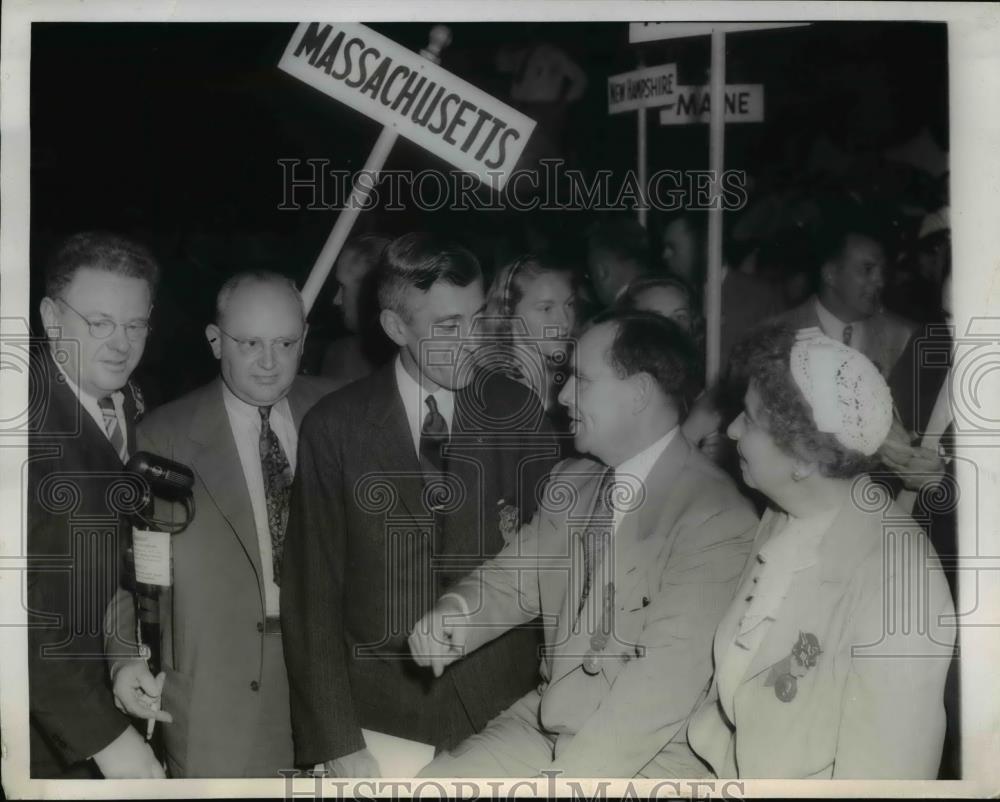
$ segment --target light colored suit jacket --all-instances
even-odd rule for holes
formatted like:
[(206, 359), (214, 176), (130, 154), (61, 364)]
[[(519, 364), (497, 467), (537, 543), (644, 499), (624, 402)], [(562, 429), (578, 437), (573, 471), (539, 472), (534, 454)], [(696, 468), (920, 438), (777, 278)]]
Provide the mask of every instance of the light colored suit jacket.
[(551, 474), (542, 508), (509, 546), (455, 586), (472, 610), (467, 648), (472, 650), (514, 625), (542, 615), (545, 626), (545, 654), (542, 661), (539, 718), (542, 728), (556, 735), (552, 768), (572, 777), (633, 777), (678, 737), (685, 752), (682, 727), (711, 678), (711, 639), (746, 561), (757, 518), (730, 478), (699, 453), (678, 431), (646, 478), (644, 503), (624, 516), (614, 536), (614, 627), (597, 675), (591, 677), (582, 667), (593, 629), (570, 630), (580, 598), (583, 560), (581, 533), (590, 517), (605, 466), (588, 459), (562, 462)]
[[(729, 721), (720, 702), (717, 677), (688, 727), (688, 740), (694, 751), (710, 765), (718, 777), (767, 778), (813, 778), (934, 779), (937, 775), (945, 727), (943, 688), (955, 638), (952, 603), (939, 561), (922, 530), (897, 504), (882, 505), (889, 497), (877, 491), (866, 477), (855, 485), (851, 500), (841, 509), (821, 540), (815, 562), (799, 567), (768, 631), (725, 707), (734, 711), (735, 721)], [(755, 556), (776, 530), (782, 516), (769, 509), (762, 521), (734, 604), (722, 620), (714, 643), (716, 666), (733, 639), (751, 587)], [(797, 679), (797, 693), (788, 702), (780, 700), (770, 679), (772, 667), (789, 657), (802, 632), (815, 635), (821, 650), (815, 664)]]
[[(904, 350), (915, 329), (915, 324), (893, 313), (883, 309), (864, 321), (865, 336), (860, 350), (876, 365), (884, 377), (888, 377)], [(800, 305), (779, 315), (773, 319), (797, 329), (813, 327), (822, 328), (815, 307), (817, 299), (814, 294)]]
[[(167, 675), (161, 706), (172, 714), (174, 722), (162, 725), (169, 766), (174, 777), (245, 777), (262, 703), (251, 683), (270, 682), (288, 683), (286, 676), (262, 678), (264, 603), (259, 543), (248, 490), (224, 403), (222, 383), (219, 379), (149, 414), (139, 429), (139, 447), (190, 466), (195, 474), (195, 519), (188, 529), (172, 537), (173, 585), (161, 598), (163, 643), (162, 664)], [(332, 387), (327, 380), (299, 375), (288, 394), (289, 404), (297, 428), (307, 410)], [(114, 602), (119, 643), (108, 645), (112, 654), (128, 653), (136, 629), (132, 596), (121, 589)], [(157, 503), (156, 516), (169, 518), (170, 507)], [(286, 732), (291, 753), (291, 724)]]

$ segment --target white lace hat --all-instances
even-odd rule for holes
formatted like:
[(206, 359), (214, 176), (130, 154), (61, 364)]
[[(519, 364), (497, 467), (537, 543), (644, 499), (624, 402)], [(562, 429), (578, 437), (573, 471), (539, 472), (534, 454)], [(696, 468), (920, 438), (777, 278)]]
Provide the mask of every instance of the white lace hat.
[(817, 327), (798, 330), (790, 358), (790, 369), (793, 378), (809, 405), (819, 431), (831, 434), (844, 446), (868, 456), (873, 455), (882, 444), (890, 429), (892, 421), (892, 398), (888, 385), (873, 363), (860, 352), (823, 334)]

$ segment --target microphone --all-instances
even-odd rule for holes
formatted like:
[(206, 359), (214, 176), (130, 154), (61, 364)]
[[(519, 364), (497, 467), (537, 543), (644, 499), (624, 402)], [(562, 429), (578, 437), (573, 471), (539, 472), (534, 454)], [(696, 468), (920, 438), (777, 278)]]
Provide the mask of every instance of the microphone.
[(137, 474), (145, 480), (153, 495), (169, 501), (179, 501), (191, 495), (194, 483), (194, 473), (187, 465), (148, 452), (140, 451), (131, 456), (126, 466), (126, 471)]

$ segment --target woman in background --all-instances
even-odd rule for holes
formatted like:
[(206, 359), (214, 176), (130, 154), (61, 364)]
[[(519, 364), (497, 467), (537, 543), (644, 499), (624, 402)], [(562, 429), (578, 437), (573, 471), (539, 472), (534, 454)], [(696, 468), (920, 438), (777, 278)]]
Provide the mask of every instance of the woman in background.
[(512, 261), (498, 271), (487, 294), (487, 305), (483, 323), (484, 334), (490, 335), (491, 343), (477, 351), (477, 356), (486, 365), (497, 367), (534, 390), (558, 432), (568, 432), (568, 421), (556, 399), (568, 375), (571, 346), (570, 337), (576, 327), (576, 287), (572, 268), (546, 255), (526, 254)]
[(921, 528), (866, 474), (878, 465), (878, 453), (892, 422), (892, 398), (883, 377), (865, 356), (814, 329), (794, 330), (769, 325), (739, 346), (733, 356), (746, 366), (749, 379), (743, 411), (729, 427), (729, 436), (736, 441), (744, 480), (769, 499), (736, 594), (717, 631), (714, 646), (715, 674), (707, 696), (689, 722), (688, 743), (718, 777), (803, 779), (807, 778), (936, 779), (945, 729), (943, 688), (955, 637), (953, 604), (936, 554)]
[[(693, 299), (693, 294), (689, 286), (679, 277), (661, 275), (639, 279), (629, 284), (618, 301), (620, 308), (652, 312), (674, 320), (692, 339), (701, 359), (704, 360), (704, 322)], [(723, 419), (712, 391), (706, 391), (699, 395), (684, 419), (681, 429), (687, 439), (713, 460), (720, 463), (725, 442), (722, 431)]]

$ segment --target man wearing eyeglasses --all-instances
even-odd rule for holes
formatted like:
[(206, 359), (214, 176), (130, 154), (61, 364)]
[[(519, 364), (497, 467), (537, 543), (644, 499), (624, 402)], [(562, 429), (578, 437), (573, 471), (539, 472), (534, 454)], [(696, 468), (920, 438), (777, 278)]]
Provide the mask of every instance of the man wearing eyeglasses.
[(129, 379), (144, 351), (159, 268), (149, 251), (113, 234), (90, 232), (73, 235), (60, 246), (45, 270), (45, 294), (39, 309), (46, 342), (33, 352), (30, 380), (27, 540), (29, 559), (27, 578), (31, 776), (38, 778), (147, 778), (164, 776), (151, 749), (116, 706), (107, 685), (102, 638), (104, 609), (115, 590), (130, 529), (113, 488), (122, 480), (123, 464), (136, 449), (135, 424), (143, 408), (141, 395)]
[[(268, 272), (247, 272), (231, 277), (218, 293), (215, 320), (206, 327), (207, 341), (220, 365), (221, 378), (151, 413), (138, 432), (141, 448), (191, 466), (195, 474), (193, 524), (172, 539), (173, 582), (168, 599), (161, 602), (164, 618), (162, 710), (173, 718), (162, 726), (171, 777), (278, 777), (279, 769), (293, 769), (293, 749), (280, 620), (280, 574), (290, 487), (295, 470), (299, 424), (306, 411), (335, 386), (328, 379), (297, 375), (307, 328), (301, 295), (289, 278)], [(155, 717), (139, 690), (153, 680), (143, 660), (117, 655), (112, 664), (115, 697), (136, 716)], [(134, 622), (133, 610), (123, 590), (116, 599), (119, 641), (125, 642)], [(157, 507), (156, 517), (169, 519), (179, 512), (166, 505)]]

